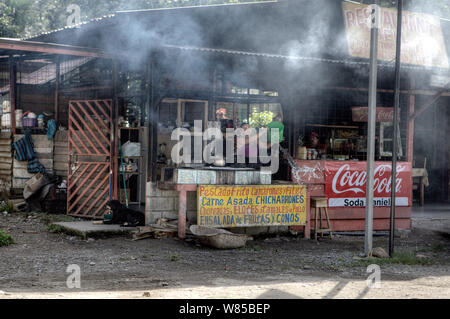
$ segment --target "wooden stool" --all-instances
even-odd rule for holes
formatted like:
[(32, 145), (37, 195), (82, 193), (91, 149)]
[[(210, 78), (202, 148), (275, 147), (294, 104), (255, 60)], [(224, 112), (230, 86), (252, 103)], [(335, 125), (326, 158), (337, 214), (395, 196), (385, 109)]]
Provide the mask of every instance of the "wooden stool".
[[(328, 201), (327, 197), (311, 197), (311, 209), (314, 208), (315, 217), (314, 234), (315, 239), (317, 239), (317, 233), (321, 233), (321, 237), (323, 237), (323, 233), (325, 232), (329, 232), (330, 238), (331, 240), (332, 238), (332, 232), (327, 207), (327, 201)], [(326, 217), (327, 223), (327, 228), (322, 228), (322, 209), (324, 212)], [(318, 228), (318, 216), (319, 214), (320, 222), (320, 228)]]

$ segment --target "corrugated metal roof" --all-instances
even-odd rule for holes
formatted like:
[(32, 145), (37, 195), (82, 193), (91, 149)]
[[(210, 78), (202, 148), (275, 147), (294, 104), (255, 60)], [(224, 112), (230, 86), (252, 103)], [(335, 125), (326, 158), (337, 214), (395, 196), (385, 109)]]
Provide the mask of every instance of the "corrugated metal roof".
[[(312, 57), (301, 56), (285, 55), (265, 53), (232, 50), (211, 48), (197, 47), (187, 46), (167, 45), (163, 45), (162, 48), (172, 49), (176, 49), (186, 51), (196, 51), (219, 54), (234, 55), (249, 56), (273, 59), (277, 59), (299, 61), (303, 61), (323, 63), (341, 64), (357, 66), (369, 66), (370, 63), (367, 61), (359, 61), (342, 59), (342, 60), (335, 59), (331, 59)], [(402, 64), (402, 69), (419, 70), (430, 69), (438, 69), (436, 68), (429, 68), (424, 66), (406, 65)], [(379, 62), (377, 67), (394, 68), (395, 66), (395, 60), (390, 62)], [(446, 69), (442, 69), (442, 71), (449, 73), (450, 70)]]
[(79, 28), (86, 25), (94, 23), (98, 23), (107, 19), (115, 18), (116, 14), (109, 14), (111, 15), (106, 15), (102, 17), (92, 19), (72, 26), (68, 26), (46, 32), (42, 32), (42, 33), (25, 38), (20, 39), (23, 40), (31, 40), (45, 35), (49, 35), (52, 34), (66, 30)]

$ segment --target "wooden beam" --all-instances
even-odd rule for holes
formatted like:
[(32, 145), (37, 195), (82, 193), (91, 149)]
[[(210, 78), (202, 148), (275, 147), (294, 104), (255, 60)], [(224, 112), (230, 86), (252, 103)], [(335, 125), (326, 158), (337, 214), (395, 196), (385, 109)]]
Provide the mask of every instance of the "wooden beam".
[(414, 120), (421, 114), (436, 102), (440, 97), (444, 95), (445, 91), (446, 93), (448, 88), (449, 83), (447, 83), (447, 84), (443, 90), (442, 90), (436, 94), (426, 102), (422, 108), (414, 112), (410, 117), (411, 120)]
[(0, 38), (0, 49), (9, 51), (22, 52), (32, 52), (54, 54), (62, 55), (77, 56), (99, 58), (112, 58), (108, 54), (98, 49), (93, 48), (79, 47), (67, 45), (48, 43), (37, 42), (17, 40), (14, 39)]
[[(413, 89), (409, 90), (401, 90), (400, 93), (406, 95), (435, 95), (441, 92), (442, 96), (450, 96), (450, 91), (448, 87), (446, 90), (439, 92), (440, 91), (428, 90), (417, 90)], [(325, 87), (324, 90), (336, 90), (345, 91), (364, 92), (368, 92), (368, 88), (360, 88), (340, 87)], [(386, 93), (393, 94), (395, 90), (385, 89), (378, 89), (377, 92), (380, 93)]]
[(10, 108), (11, 112), (10, 116), (11, 124), (11, 131), (14, 136), (16, 132), (15, 114), (16, 100), (16, 86), (17, 68), (15, 59), (11, 56), (9, 60), (10, 83)]
[(80, 92), (91, 91), (108, 90), (113, 91), (113, 86), (94, 86), (92, 87), (86, 87), (74, 88), (60, 89), (59, 93), (73, 93)]
[[(415, 110), (415, 95), (411, 94), (409, 97), (408, 119), (407, 126), (407, 134), (406, 155), (406, 160), (409, 162), (413, 163), (414, 145), (414, 128), (415, 128), (414, 124), (415, 124), (414, 120), (410, 118), (410, 115), (414, 114)], [(412, 90), (415, 86), (415, 80), (411, 78), (411, 88)]]
[(59, 104), (60, 84), (60, 65), (61, 67), (60, 58), (58, 57), (56, 57), (56, 67), (55, 88), (55, 106), (54, 104), (55, 110), (55, 119), (56, 125), (58, 125), (59, 115)]

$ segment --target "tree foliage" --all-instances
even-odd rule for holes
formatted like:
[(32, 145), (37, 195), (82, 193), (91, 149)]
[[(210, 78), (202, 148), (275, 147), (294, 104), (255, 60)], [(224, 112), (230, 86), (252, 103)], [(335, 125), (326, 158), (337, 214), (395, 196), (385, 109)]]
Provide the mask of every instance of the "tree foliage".
[[(80, 5), (81, 10), (81, 20), (86, 21), (122, 10), (145, 9), (168, 7), (190, 6), (245, 2), (266, 1), (264, 0), (1, 0), (0, 5), (0, 37), (27, 37), (44, 32), (61, 28), (67, 25), (67, 18), (70, 14), (66, 9), (72, 4)], [(405, 0), (405, 9), (413, 11), (423, 12), (433, 14), (450, 19), (450, 1), (446, 0)], [(388, 7), (392, 7), (396, 6), (396, 0), (381, 0), (382, 5)], [(372, 0), (360, 0), (359, 2), (367, 4), (372, 3)]]
[(265, 1), (263, 0), (1, 0), (0, 5), (0, 37), (27, 37), (44, 32), (61, 28), (67, 26), (67, 18), (70, 13), (66, 10), (71, 4), (75, 4), (81, 7), (81, 21), (87, 21), (91, 19), (101, 17), (122, 10), (147, 9), (167, 7), (192, 6), (231, 3)]

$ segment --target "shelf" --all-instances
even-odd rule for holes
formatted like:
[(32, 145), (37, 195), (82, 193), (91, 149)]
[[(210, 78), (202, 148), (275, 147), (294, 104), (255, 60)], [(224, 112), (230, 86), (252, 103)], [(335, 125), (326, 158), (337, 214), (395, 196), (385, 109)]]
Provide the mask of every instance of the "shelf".
[(122, 158), (127, 159), (140, 159), (144, 157), (142, 156), (122, 156)]
[(360, 129), (360, 127), (358, 126), (349, 126), (335, 125), (331, 125), (313, 124), (306, 124), (306, 126), (313, 127), (319, 127), (330, 128), (347, 129)]
[(122, 130), (139, 130), (143, 127), (128, 127), (130, 128), (124, 127), (120, 127), (117, 129)]
[(119, 171), (119, 174), (123, 174), (132, 176), (133, 175), (142, 175), (138, 172), (125, 172), (125, 173), (121, 171)]

